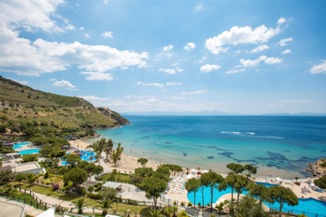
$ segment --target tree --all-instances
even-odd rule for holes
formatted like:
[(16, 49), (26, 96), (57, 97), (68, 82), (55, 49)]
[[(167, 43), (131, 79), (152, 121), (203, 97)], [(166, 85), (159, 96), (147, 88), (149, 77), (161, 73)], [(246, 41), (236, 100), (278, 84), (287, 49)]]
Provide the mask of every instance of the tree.
[(30, 184), (31, 186), (33, 183), (37, 178), (37, 176), (36, 175), (32, 173), (28, 173), (27, 176), (27, 180)]
[(247, 195), (240, 200), (240, 202), (236, 208), (235, 213), (236, 216), (239, 217), (266, 217), (268, 216), (266, 212), (263, 209), (263, 208), (256, 204), (256, 200), (252, 197)]
[(262, 203), (265, 201), (268, 202), (272, 202), (270, 198), (269, 191), (267, 187), (263, 185), (252, 183), (250, 183), (248, 187), (248, 188), (250, 195), (254, 196), (254, 197), (258, 198), (259, 202), (259, 206), (262, 207)]
[(213, 199), (214, 189), (217, 183), (221, 183), (224, 179), (223, 178), (220, 174), (218, 174), (215, 172), (210, 171), (210, 172), (202, 174), (200, 178), (202, 185), (203, 185), (210, 188), (211, 199), (210, 203), (211, 209), (211, 213), (213, 210)]
[(194, 194), (194, 209), (196, 206), (196, 193), (198, 190), (201, 184), (200, 180), (198, 180), (195, 178), (191, 178), (190, 180), (189, 178), (185, 184), (185, 187), (188, 192), (193, 192)]
[(163, 212), (162, 211), (161, 209), (154, 209), (150, 211), (150, 217), (161, 217), (164, 215), (160, 214)]
[(103, 195), (101, 200), (100, 203), (103, 210), (102, 214), (104, 217), (107, 213), (107, 210), (110, 208), (116, 197), (116, 193), (115, 189), (111, 188), (105, 188), (102, 193), (102, 195)]
[(85, 198), (83, 197), (81, 198), (80, 198), (72, 202), (73, 203), (69, 204), (74, 206), (74, 208), (78, 209), (78, 214), (83, 214), (83, 208), (87, 207), (87, 203)]
[(314, 184), (319, 187), (323, 189), (326, 189), (326, 176), (325, 175), (323, 176), (318, 179), (314, 180)]
[(170, 217), (172, 212), (172, 207), (170, 206), (166, 206), (165, 208), (164, 206), (164, 211), (167, 215), (167, 217)]
[(146, 167), (145, 166), (148, 161), (146, 158), (140, 158), (136, 161), (142, 165), (142, 167)]
[(38, 155), (36, 154), (27, 154), (22, 156), (23, 162), (24, 163), (29, 162), (38, 161)]
[(82, 169), (78, 168), (73, 168), (68, 171), (68, 172), (64, 174), (64, 178), (65, 186), (67, 185), (69, 181), (73, 182), (73, 186), (76, 187), (77, 187), (81, 184), (87, 180), (88, 175), (86, 171)]
[(270, 188), (270, 196), (273, 201), (273, 202), (277, 202), (280, 204), (279, 213), (279, 217), (281, 217), (281, 214), (284, 203), (286, 203), (290, 206), (294, 206), (298, 204), (298, 199), (291, 189), (280, 186), (273, 186), (271, 187)]
[(163, 191), (164, 192), (167, 186), (167, 182), (164, 180), (151, 176), (152, 177), (147, 177), (143, 179), (141, 184), (140, 187), (140, 188), (146, 192), (146, 197), (149, 199), (153, 199), (154, 205), (155, 208), (157, 204), (157, 199), (160, 195)]
[(236, 174), (242, 173), (244, 170), (244, 168), (241, 164), (231, 163), (227, 165), (227, 168), (231, 170)]
[(63, 158), (71, 168), (77, 167), (76, 166), (81, 160), (80, 156), (79, 156), (75, 154), (67, 154), (63, 156)]
[(112, 152), (112, 158), (113, 162), (115, 165), (116, 167), (117, 165), (117, 163), (121, 158), (122, 153), (124, 149), (125, 148), (121, 147), (121, 143), (119, 143), (115, 151), (114, 149)]
[(234, 186), (234, 187), (237, 192), (237, 204), (239, 201), (239, 197), (242, 192), (242, 189), (246, 187), (248, 183), (248, 180), (244, 177), (240, 175), (237, 175), (236, 178), (236, 182)]
[(105, 154), (106, 152), (106, 157), (109, 162), (109, 157), (112, 153), (113, 149), (113, 143), (111, 139), (109, 139), (107, 143), (107, 145), (104, 150)]
[(10, 169), (6, 169), (8, 170), (4, 170), (0, 172), (0, 186), (4, 185), (10, 182), (10, 181), (14, 176), (14, 175), (11, 171)]
[(250, 164), (246, 164), (245, 166), (244, 164), (244, 169), (248, 172), (247, 176), (249, 180), (251, 176), (251, 174), (256, 174), (257, 170), (257, 168)]
[(218, 189), (219, 191), (224, 190), (228, 187), (231, 187), (231, 194), (230, 211), (232, 214), (233, 210), (233, 196), (235, 185), (237, 181), (236, 175), (232, 173), (228, 175), (224, 180), (224, 181), (219, 184)]

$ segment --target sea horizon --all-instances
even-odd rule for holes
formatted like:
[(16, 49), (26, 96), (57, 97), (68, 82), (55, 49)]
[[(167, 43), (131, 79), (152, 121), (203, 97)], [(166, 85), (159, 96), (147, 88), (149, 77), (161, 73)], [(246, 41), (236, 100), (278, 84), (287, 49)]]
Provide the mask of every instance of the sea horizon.
[[(137, 157), (144, 157), (164, 163), (174, 163), (186, 168), (211, 169), (220, 173), (227, 173), (226, 165), (231, 162), (245, 164), (252, 164), (258, 167), (257, 176), (281, 177), (291, 179), (296, 177), (303, 178), (311, 175), (304, 171), (309, 164), (325, 156), (326, 132), (326, 116), (296, 116), (234, 115), (181, 115), (125, 115), (131, 124), (117, 128), (96, 130), (103, 137), (112, 139), (115, 144), (120, 142), (125, 149), (124, 153)], [(97, 139), (87, 140), (91, 143)]]

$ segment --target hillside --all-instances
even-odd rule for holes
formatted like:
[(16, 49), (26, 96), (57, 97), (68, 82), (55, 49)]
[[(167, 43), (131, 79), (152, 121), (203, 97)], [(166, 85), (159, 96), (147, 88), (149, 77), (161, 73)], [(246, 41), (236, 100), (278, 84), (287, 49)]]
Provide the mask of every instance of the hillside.
[(117, 113), (107, 108), (95, 108), (92, 104), (81, 98), (64, 96), (48, 93), (33, 89), (29, 87), (8, 79), (6, 79), (0, 76), (0, 133), (15, 135), (24, 135), (28, 137), (38, 134), (47, 135), (51, 134), (56, 136), (73, 134), (79, 136), (86, 136), (92, 134), (95, 128), (113, 127), (128, 124), (128, 121)]

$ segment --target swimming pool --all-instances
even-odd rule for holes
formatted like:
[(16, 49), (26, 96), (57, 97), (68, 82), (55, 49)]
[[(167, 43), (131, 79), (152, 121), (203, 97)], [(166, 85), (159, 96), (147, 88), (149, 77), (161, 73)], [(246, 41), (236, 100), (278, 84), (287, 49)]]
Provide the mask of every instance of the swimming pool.
[(23, 147), (32, 144), (30, 142), (24, 141), (23, 142), (19, 142), (13, 145), (13, 149), (15, 150)]
[(96, 153), (93, 151), (82, 150), (81, 152), (81, 156), (80, 156), (82, 160), (90, 162), (94, 162), (96, 159)]
[[(83, 160), (88, 162), (92, 162), (96, 161), (96, 153), (93, 151), (82, 150), (81, 153), (80, 157), (82, 161)], [(61, 160), (61, 165), (64, 166), (68, 165), (68, 163), (67, 162), (63, 160), (62, 162)], [(70, 154), (70, 152), (66, 152), (66, 154)]]
[[(320, 216), (325, 216), (326, 210), (326, 202), (324, 202), (311, 198), (305, 199), (299, 198), (299, 201), (298, 205), (294, 206), (288, 206), (286, 203), (283, 207), (283, 212), (288, 212), (296, 214), (300, 214), (305, 213), (305, 215), (311, 217), (315, 217), (317, 213), (319, 217)], [(229, 186), (226, 190), (220, 191), (218, 191), (215, 187), (213, 197), (213, 203), (215, 203), (219, 198), (225, 194), (229, 194), (231, 193), (231, 189)], [(210, 203), (211, 196), (210, 193), (210, 188), (208, 187), (204, 187), (204, 204), (206, 204)], [(199, 201), (202, 205), (202, 192), (200, 188), (196, 193), (196, 205), (197, 205)], [(277, 210), (279, 210), (279, 203), (269, 204), (271, 203), (266, 203), (266, 205), (272, 209)], [(194, 194), (193, 192), (189, 192), (187, 196), (189, 201), (194, 204)], [(257, 184), (261, 184), (267, 187), (270, 187), (276, 185), (267, 183), (257, 182)], [(248, 191), (244, 188), (242, 194), (248, 194)], [(237, 194), (236, 190), (235, 192), (234, 190), (234, 198), (236, 198)]]
[(34, 149), (28, 149), (17, 152), (21, 155), (34, 154), (38, 154), (40, 150), (40, 148), (32, 148)]

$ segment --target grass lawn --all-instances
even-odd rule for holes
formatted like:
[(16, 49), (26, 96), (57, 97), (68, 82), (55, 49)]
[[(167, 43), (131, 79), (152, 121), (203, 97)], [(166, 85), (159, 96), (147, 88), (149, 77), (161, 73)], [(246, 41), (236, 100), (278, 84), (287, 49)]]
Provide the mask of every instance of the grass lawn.
[(101, 180), (105, 181), (110, 180), (117, 181), (121, 182), (130, 183), (130, 175), (126, 174), (117, 173), (115, 174), (111, 173), (107, 173), (100, 176)]

